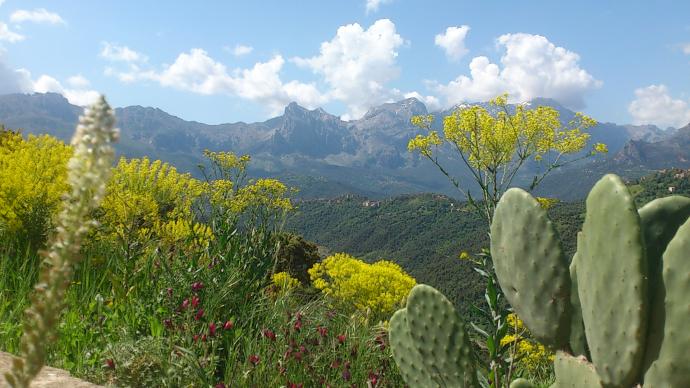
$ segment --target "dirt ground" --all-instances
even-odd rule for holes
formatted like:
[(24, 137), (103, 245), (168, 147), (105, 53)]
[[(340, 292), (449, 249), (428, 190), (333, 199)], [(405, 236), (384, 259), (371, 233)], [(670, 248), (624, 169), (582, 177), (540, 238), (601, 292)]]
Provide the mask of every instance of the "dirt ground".
[[(44, 367), (36, 379), (32, 382), (31, 386), (36, 388), (55, 387), (82, 388), (94, 388), (99, 386), (71, 377), (67, 371), (49, 367)], [(4, 373), (10, 370), (12, 359), (10, 354), (2, 352), (0, 352), (0, 387), (9, 387), (4, 378)]]

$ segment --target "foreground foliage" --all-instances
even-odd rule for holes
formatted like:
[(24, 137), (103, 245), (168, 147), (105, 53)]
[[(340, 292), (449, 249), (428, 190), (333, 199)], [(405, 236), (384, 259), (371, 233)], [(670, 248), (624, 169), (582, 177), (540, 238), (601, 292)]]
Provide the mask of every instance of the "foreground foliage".
[(42, 265), (39, 281), (35, 287), (22, 329), (21, 348), (21, 357), (14, 358), (11, 372), (4, 375), (11, 387), (28, 387), (44, 365), (46, 356), (46, 349), (55, 336), (59, 316), (64, 306), (64, 297), (73, 274), (73, 267), (78, 261), (82, 241), (96, 224), (89, 214), (99, 205), (105, 193), (106, 182), (109, 178), (114, 151), (112, 144), (118, 139), (119, 131), (114, 128), (114, 113), (102, 96), (81, 117), (72, 141), (74, 152), (67, 165), (67, 182), (70, 189), (63, 199), (55, 233)]
[[(391, 363), (386, 330), (372, 312), (345, 305), (337, 296), (326, 295), (311, 287), (307, 271), (318, 259), (315, 247), (297, 236), (281, 233), (281, 221), (292, 206), (287, 186), (273, 179), (247, 180), (245, 170), (250, 158), (229, 153), (206, 153), (213, 165), (202, 182), (163, 163), (145, 159), (121, 160), (115, 168), (102, 205), (90, 213), (100, 224), (86, 236), (77, 265), (64, 266), (75, 274), (63, 298), (67, 310), (61, 311), (61, 304), (52, 304), (57, 331), (56, 342), (46, 348), (47, 363), (94, 382), (126, 386), (286, 386), (345, 385), (398, 386), (402, 384), (395, 364)], [(25, 227), (41, 229), (43, 237), (54, 233), (51, 222), (58, 207), (26, 208), (32, 214), (20, 228), (11, 228), (4, 218), (0, 242), (0, 342), (2, 350), (18, 353), (22, 331), (22, 312), (29, 304), (32, 285), (36, 281), (41, 259), (36, 248), (46, 243), (44, 238), (28, 243)], [(55, 148), (71, 155), (71, 148), (49, 138), (43, 139), (49, 146), (36, 148), (36, 160), (50, 160)], [(32, 146), (37, 140), (6, 131), (15, 150)], [(45, 179), (29, 170), (13, 184), (21, 187), (21, 179)], [(2, 201), (4, 208), (19, 209), (15, 202)], [(54, 170), (67, 169), (55, 160)], [(63, 187), (84, 187), (63, 182)], [(67, 248), (75, 250), (77, 245), (66, 243)], [(370, 289), (367, 296), (380, 297)]]

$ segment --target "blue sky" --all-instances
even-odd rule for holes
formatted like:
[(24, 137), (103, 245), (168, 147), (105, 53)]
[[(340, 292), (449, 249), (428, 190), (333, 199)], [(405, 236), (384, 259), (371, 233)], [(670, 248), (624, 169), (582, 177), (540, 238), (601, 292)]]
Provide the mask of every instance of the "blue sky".
[(281, 112), (284, 105), (293, 100), (311, 109), (320, 106), (345, 118), (359, 118), (370, 106), (415, 95), (433, 108), (444, 108), (466, 101), (484, 100), (506, 91), (517, 101), (537, 97), (552, 97), (570, 108), (586, 112), (601, 121), (645, 123), (677, 127), (690, 123), (690, 5), (684, 2), (522, 1), (445, 1), (427, 2), (403, 0), (204, 2), (0, 0), (0, 93), (56, 91), (63, 94), (74, 103), (85, 105), (98, 92), (105, 93), (114, 106), (141, 105), (158, 107), (182, 118), (211, 123), (263, 120)]

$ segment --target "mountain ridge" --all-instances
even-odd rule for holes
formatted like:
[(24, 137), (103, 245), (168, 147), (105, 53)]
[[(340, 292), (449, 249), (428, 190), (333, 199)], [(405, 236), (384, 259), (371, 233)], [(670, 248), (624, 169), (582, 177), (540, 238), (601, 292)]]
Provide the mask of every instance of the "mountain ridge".
[[(321, 108), (307, 109), (294, 102), (287, 105), (282, 115), (259, 122), (247, 123), (242, 121), (217, 124), (188, 121), (157, 108), (137, 105), (114, 109), (122, 134), (117, 153), (129, 157), (151, 157), (169, 162), (183, 171), (196, 173), (198, 164), (204, 163), (202, 155), (204, 149), (250, 154), (253, 159), (250, 173), (255, 176), (287, 177), (314, 177), (319, 179), (294, 179), (303, 182), (318, 182), (322, 193), (326, 182), (361, 194), (386, 196), (405, 193), (437, 191), (445, 194), (456, 195), (444, 176), (430, 164), (407, 152), (407, 141), (420, 131), (410, 123), (411, 116), (430, 113), (422, 102), (413, 97), (372, 107), (360, 119), (345, 121)], [(82, 109), (69, 103), (63, 96), (54, 93), (0, 95), (0, 122), (11, 128), (23, 128), (26, 133), (47, 133), (68, 141)], [(648, 140), (664, 141), (667, 133), (653, 126), (623, 126), (612, 123), (600, 123), (590, 129), (591, 141), (606, 143), (612, 155), (618, 156), (632, 140), (647, 148)], [(529, 105), (551, 105), (560, 112), (565, 122), (576, 114), (551, 99), (534, 99)], [(631, 158), (624, 153), (621, 157), (594, 159), (585, 164), (593, 169), (599, 164), (619, 164), (629, 166)], [(457, 171), (460, 179), (467, 179), (469, 174), (458, 161), (446, 157), (449, 169)], [(443, 116), (452, 111), (431, 112), (436, 116), (434, 127), (441, 129)], [(663, 165), (663, 161), (642, 160), (642, 165)], [(653, 152), (657, 160), (664, 153)]]

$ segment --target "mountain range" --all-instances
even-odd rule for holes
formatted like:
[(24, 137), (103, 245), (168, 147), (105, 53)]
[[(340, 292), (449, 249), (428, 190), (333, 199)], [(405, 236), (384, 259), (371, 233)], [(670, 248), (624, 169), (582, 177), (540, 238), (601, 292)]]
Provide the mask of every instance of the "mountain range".
[[(301, 196), (306, 198), (327, 197), (350, 193), (375, 197), (417, 192), (437, 192), (455, 195), (447, 179), (430, 163), (407, 151), (407, 140), (421, 132), (409, 123), (412, 116), (429, 113), (425, 105), (415, 98), (374, 106), (361, 119), (346, 121), (321, 109), (308, 110), (295, 103), (287, 105), (283, 114), (262, 122), (250, 123), (241, 122), (213, 125), (184, 120), (156, 108), (133, 106), (115, 109), (117, 124), (121, 131), (121, 140), (117, 147), (119, 154), (128, 157), (148, 157), (169, 162), (181, 170), (198, 174), (198, 166), (204, 163), (203, 150), (231, 151), (252, 156), (250, 175), (276, 177), (300, 189)], [(610, 153), (605, 157), (590, 158), (585, 162), (559, 172), (545, 181), (541, 191), (561, 197), (576, 197), (588, 191), (589, 186), (569, 190), (562, 182), (571, 182), (575, 179), (595, 180), (608, 170), (628, 176), (637, 176), (656, 169), (671, 167), (690, 167), (690, 126), (675, 130), (662, 130), (654, 126), (638, 126), (601, 123), (590, 129), (590, 142), (607, 143)], [(0, 95), (0, 122), (9, 128), (20, 129), (27, 134), (50, 134), (64, 140), (70, 138), (82, 109), (69, 103), (62, 95), (53, 93)], [(550, 99), (534, 99), (530, 105), (550, 105), (559, 111), (565, 123), (576, 114)], [(463, 180), (469, 179), (469, 174), (456, 159), (448, 158), (442, 161)], [(436, 118), (434, 127), (441, 127), (441, 118), (453, 110), (433, 112)], [(529, 165), (522, 179), (522, 183), (528, 182), (534, 173)]]

